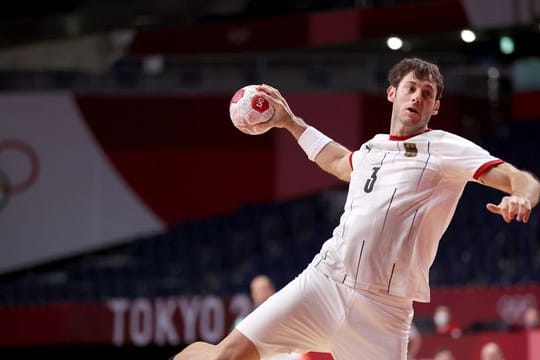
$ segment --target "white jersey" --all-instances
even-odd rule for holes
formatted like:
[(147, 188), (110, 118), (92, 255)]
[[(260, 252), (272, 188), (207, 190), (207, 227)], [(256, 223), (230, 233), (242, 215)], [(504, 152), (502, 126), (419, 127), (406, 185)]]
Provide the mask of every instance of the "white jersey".
[(351, 287), (407, 298), (422, 302), (429, 302), (429, 270), (435, 257), (439, 241), (449, 224), (465, 186), (468, 181), (477, 179), (487, 169), (502, 162), (477, 145), (459, 136), (441, 130), (431, 130), (409, 138), (396, 137), (379, 133), (351, 155), (352, 172), (343, 215), (331, 238), (324, 243), (320, 252), (315, 256), (314, 263), (319, 270), (336, 280)]
[(264, 357), (260, 359), (262, 360), (301, 360), (303, 355), (294, 353), (290, 353), (288, 354), (281, 354), (275, 355), (268, 357)]

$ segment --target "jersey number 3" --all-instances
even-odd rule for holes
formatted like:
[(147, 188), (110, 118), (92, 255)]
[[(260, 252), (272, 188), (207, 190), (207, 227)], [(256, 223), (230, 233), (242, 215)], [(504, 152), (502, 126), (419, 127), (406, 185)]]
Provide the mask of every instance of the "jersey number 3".
[(380, 167), (373, 167), (372, 169), (372, 173), (370, 178), (368, 178), (365, 184), (364, 189), (365, 192), (368, 193), (372, 191), (375, 183), (377, 179), (377, 172), (379, 171)]

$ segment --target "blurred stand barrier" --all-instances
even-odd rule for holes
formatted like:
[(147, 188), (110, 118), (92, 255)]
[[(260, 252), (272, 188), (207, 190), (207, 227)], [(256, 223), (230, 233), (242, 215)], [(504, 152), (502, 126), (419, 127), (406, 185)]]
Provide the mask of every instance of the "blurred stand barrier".
[(490, 342), (494, 342), (498, 344), (505, 355), (507, 359), (534, 360), (540, 358), (540, 330), (531, 332), (509, 333), (499, 333), (489, 332), (465, 335), (456, 340), (449, 337), (440, 337), (427, 335), (423, 336), (422, 346), (418, 355), (417, 359), (431, 359), (438, 350), (444, 348), (451, 350), (456, 359), (465, 360), (475, 360), (480, 359), (481, 350), (484, 345)]
[[(80, 92), (120, 92), (155, 93), (186, 93), (196, 95), (228, 93), (247, 84), (264, 82), (278, 85), (282, 91), (302, 91), (317, 92), (340, 91), (372, 93), (380, 94), (386, 89), (387, 83), (384, 73), (396, 58), (396, 54), (376, 55), (365, 54), (360, 51), (343, 52), (333, 51), (304, 53), (295, 52), (279, 53), (268, 52), (253, 54), (233, 55), (206, 55), (172, 58), (155, 55), (141, 59), (126, 57), (119, 59), (112, 66), (101, 72), (89, 72), (68, 68), (61, 68), (45, 70), (25, 69), (0, 69), (0, 91), (70, 90)], [(446, 78), (445, 94), (456, 94), (481, 97), (488, 97), (489, 70), (493, 67), (481, 64), (467, 65), (465, 57), (458, 54), (446, 53), (438, 53), (427, 56), (436, 58)], [(500, 65), (498, 69), (499, 81), (510, 81), (510, 70), (508, 65)], [(87, 66), (99, 66), (96, 62)]]
[[(116, 298), (101, 302), (58, 303), (46, 305), (16, 306), (0, 309), (0, 347), (11, 347), (69, 345), (107, 345), (119, 347), (126, 346), (177, 346), (199, 340), (209, 341), (215, 343), (225, 336), (235, 318), (249, 312), (251, 305), (248, 294), (238, 294), (232, 297), (204, 296), (182, 296), (132, 299)], [(459, 359), (472, 359), (471, 354), (478, 350), (479, 344), (489, 337), (497, 340), (505, 350), (507, 344), (522, 344), (511, 351), (522, 351), (515, 359), (526, 359), (526, 353), (540, 355), (538, 347), (528, 345), (540, 340), (539, 332), (521, 330), (523, 315), (526, 309), (537, 304), (540, 298), (540, 285), (507, 287), (497, 286), (478, 288), (433, 289), (431, 304), (415, 304), (415, 323), (424, 336), (421, 355), (443, 345), (460, 352)], [(426, 319), (432, 315), (432, 308), (438, 304), (445, 304), (454, 309), (454, 320), (464, 331), (464, 335), (458, 339), (430, 335)], [(508, 326), (481, 328), (478, 323), (502, 322)], [(533, 356), (528, 359), (538, 359)]]

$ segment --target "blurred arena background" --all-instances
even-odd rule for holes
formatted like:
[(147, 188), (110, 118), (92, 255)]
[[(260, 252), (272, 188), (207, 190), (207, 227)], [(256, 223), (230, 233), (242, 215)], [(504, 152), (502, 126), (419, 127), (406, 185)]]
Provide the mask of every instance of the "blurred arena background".
[[(491, 153), (539, 175), (540, 97), (540, 0), (414, 0), (268, 1), (255, 0), (53, 1), (36, 4), (21, 0), (0, 15), (0, 357), (21, 359), (50, 356), (56, 359), (166, 359), (188, 343), (200, 339), (216, 343), (229, 331), (235, 318), (250, 311), (249, 280), (257, 274), (266, 273), (282, 287), (306, 266), (338, 221), (347, 187), (309, 162), (288, 135), (276, 131), (252, 138), (234, 129), (227, 115), (230, 96), (242, 85), (265, 82), (280, 88), (297, 113), (349, 148), (356, 148), (376, 132), (386, 132), (390, 108), (384, 97), (388, 67), (404, 56), (420, 56), (438, 63), (447, 81), (440, 114), (432, 119), (431, 127), (452, 131), (484, 145)], [(450, 348), (458, 359), (479, 359), (481, 345), (496, 340), (508, 359), (540, 359), (540, 330), (525, 330), (524, 315), (528, 308), (537, 308), (540, 297), (540, 238), (538, 209), (527, 224), (508, 224), (484, 210), (485, 202), (498, 201), (500, 194), (471, 183), (443, 240), (431, 271), (432, 303), (416, 304), (414, 321), (422, 340), (417, 359), (431, 359), (439, 348)], [(458, 335), (438, 335), (432, 318), (438, 305), (449, 306)]]

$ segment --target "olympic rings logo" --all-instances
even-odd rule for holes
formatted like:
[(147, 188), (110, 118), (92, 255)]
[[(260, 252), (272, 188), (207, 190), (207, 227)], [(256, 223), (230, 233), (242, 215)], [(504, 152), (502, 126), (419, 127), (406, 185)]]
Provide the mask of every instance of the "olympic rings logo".
[(501, 296), (497, 301), (497, 310), (499, 315), (506, 323), (511, 324), (522, 324), (523, 316), (526, 310), (530, 307), (536, 307), (537, 304), (537, 300), (535, 295), (531, 293), (524, 294), (510, 294)]
[[(0, 211), (8, 205), (13, 194), (24, 192), (32, 186), (37, 180), (39, 172), (39, 159), (37, 153), (32, 147), (21, 140), (13, 139), (0, 141)], [(24, 161), (29, 162), (29, 172), (22, 179), (15, 182), (13, 178), (8, 173), (13, 170), (11, 165), (7, 170), (3, 159), (7, 159), (7, 162), (14, 157), (23, 155)]]

